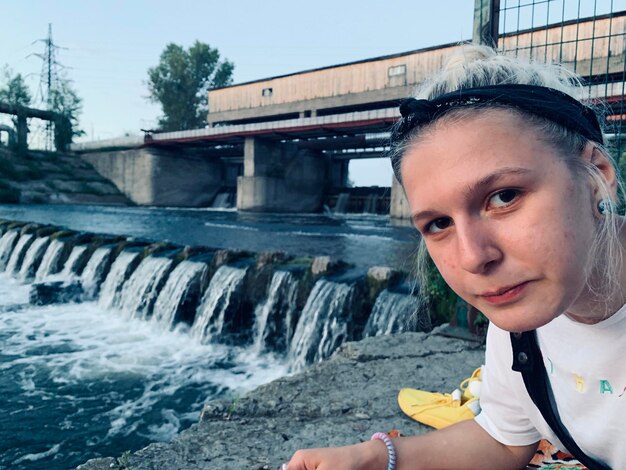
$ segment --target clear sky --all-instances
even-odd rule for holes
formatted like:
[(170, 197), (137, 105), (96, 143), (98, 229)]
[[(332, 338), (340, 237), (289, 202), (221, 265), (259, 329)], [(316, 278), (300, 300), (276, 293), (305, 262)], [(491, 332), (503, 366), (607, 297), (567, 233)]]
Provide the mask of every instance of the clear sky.
[[(82, 140), (108, 139), (154, 127), (160, 108), (147, 100), (147, 69), (157, 64), (161, 52), (167, 43), (174, 42), (187, 47), (197, 39), (219, 49), (223, 56), (235, 63), (234, 78), (235, 83), (463, 40), (471, 39), (474, 0), (317, 0), (313, 1), (281, 0), (203, 0), (164, 1), (160, 0), (20, 0), (2, 2), (0, 13), (0, 66), (7, 64), (16, 72), (24, 74), (34, 94), (39, 85), (42, 63), (34, 54), (44, 52), (44, 43), (35, 41), (47, 37), (48, 23), (52, 24), (53, 39), (61, 48), (57, 56), (83, 100), (82, 128), (87, 134)], [(390, 176), (387, 161), (359, 161), (351, 165), (351, 178), (359, 185), (388, 185)]]

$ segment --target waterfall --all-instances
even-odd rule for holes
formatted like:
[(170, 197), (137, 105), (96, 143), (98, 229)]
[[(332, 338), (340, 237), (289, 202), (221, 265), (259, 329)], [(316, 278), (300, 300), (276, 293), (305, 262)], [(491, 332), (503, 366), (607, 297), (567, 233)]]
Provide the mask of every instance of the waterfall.
[(293, 332), (292, 322), (296, 309), (296, 297), (299, 283), (289, 271), (279, 271), (274, 273), (268, 289), (268, 295), (265, 301), (257, 306), (255, 310), (254, 339), (254, 349), (258, 354), (267, 349), (285, 353)]
[(353, 286), (340, 283), (334, 283), (323, 279), (316, 282), (308, 298), (297, 325), (291, 344), (289, 353), (290, 363), (293, 370), (302, 369), (308, 363), (320, 361), (328, 357), (348, 336), (347, 325), (350, 319), (353, 296)]
[(377, 213), (377, 209), (378, 195), (376, 194), (369, 194), (366, 199), (364, 204), (363, 213)]
[(135, 267), (135, 263), (138, 259), (140, 254), (136, 252), (123, 251), (112, 264), (110, 271), (102, 285), (98, 301), (99, 305), (105, 308), (115, 307), (119, 305), (119, 298), (118, 294), (121, 289), (124, 282)]
[(56, 239), (50, 243), (36, 272), (35, 279), (37, 282), (41, 282), (47, 277), (58, 272), (60, 269), (60, 262), (66, 244)]
[(215, 273), (204, 295), (197, 313), (195, 321), (192, 327), (192, 335), (201, 339), (202, 343), (206, 343), (217, 340), (227, 331), (233, 312), (237, 307), (237, 295), (242, 287), (245, 275), (247, 270), (222, 265)]
[(231, 193), (225, 192), (223, 193), (218, 193), (215, 197), (212, 204), (212, 208), (223, 208), (221, 209), (233, 207), (231, 201), (230, 203), (231, 197)]
[(99, 247), (93, 254), (87, 263), (81, 275), (81, 281), (85, 294), (86, 298), (95, 298), (101, 283), (105, 274), (105, 270), (113, 253), (111, 247)]
[(334, 213), (345, 213), (347, 209), (348, 202), (350, 197), (350, 193), (342, 193), (338, 195), (338, 196), (336, 204), (333, 210)]
[(68, 259), (65, 263), (62, 271), (59, 276), (60, 278), (65, 280), (71, 278), (76, 275), (78, 271), (82, 261), (83, 255), (86, 255), (87, 246), (81, 245), (73, 248)]
[(14, 275), (18, 272), (20, 268), (25, 254), (31, 243), (34, 236), (33, 234), (23, 234), (19, 239), (9, 259), (6, 269), (7, 273)]
[(35, 239), (26, 252), (18, 276), (21, 280), (27, 280), (33, 278), (37, 269), (41, 263), (43, 257), (50, 242), (50, 237), (41, 237)]
[(427, 312), (421, 312), (418, 299), (411, 295), (390, 292), (384, 289), (378, 296), (363, 333), (364, 337), (381, 335), (407, 331), (429, 331), (432, 327)]
[(192, 323), (197, 305), (197, 298), (193, 301), (190, 297), (195, 297), (199, 297), (201, 288), (208, 273), (208, 268), (205, 263), (189, 261), (182, 261), (171, 273), (165, 285), (159, 294), (155, 303), (152, 316), (152, 320), (171, 328), (173, 327), (176, 322), (182, 319)]
[(162, 257), (154, 257), (150, 256), (143, 259), (139, 265), (130, 277), (123, 285), (118, 307), (129, 316), (143, 319), (147, 319), (150, 316), (153, 304), (156, 299), (161, 282), (168, 273), (173, 262), (171, 259)]
[(9, 260), (19, 234), (18, 230), (11, 230), (4, 234), (0, 239), (0, 270), (6, 269), (7, 264)]

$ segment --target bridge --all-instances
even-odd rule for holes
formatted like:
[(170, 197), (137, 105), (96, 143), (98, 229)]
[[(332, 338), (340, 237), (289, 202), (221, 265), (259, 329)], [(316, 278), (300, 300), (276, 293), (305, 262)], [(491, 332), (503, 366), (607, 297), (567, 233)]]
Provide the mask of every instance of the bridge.
[(139, 137), (73, 144), (72, 149), (110, 179), (136, 203), (151, 205), (194, 206), (210, 205), (219, 195), (231, 191), (236, 192), (236, 206), (239, 210), (287, 212), (316, 212), (321, 210), (327, 195), (334, 189), (345, 187), (348, 179), (348, 164), (350, 160), (362, 158), (380, 158), (387, 146), (390, 126), (398, 119), (397, 105), (391, 108), (255, 123), (227, 125), (187, 131), (150, 134)]
[[(193, 207), (210, 205), (236, 194), (236, 208), (244, 211), (319, 212), (325, 203), (334, 207), (347, 192), (349, 160), (361, 158), (380, 158), (384, 155), (390, 127), (398, 117), (397, 105), (414, 87), (440, 68), (459, 45), (449, 44), (244, 83), (208, 91), (209, 109), (206, 128), (168, 133), (148, 133), (144, 136), (73, 144), (71, 150), (79, 154), (137, 204)], [(584, 77), (590, 99), (606, 102), (608, 126), (619, 136), (626, 113), (624, 109), (626, 34), (626, 10), (596, 17), (562, 22), (499, 36), (500, 49), (536, 60), (559, 62)], [(394, 180), (389, 191), (377, 194), (395, 218), (405, 218), (409, 213), (401, 186)]]

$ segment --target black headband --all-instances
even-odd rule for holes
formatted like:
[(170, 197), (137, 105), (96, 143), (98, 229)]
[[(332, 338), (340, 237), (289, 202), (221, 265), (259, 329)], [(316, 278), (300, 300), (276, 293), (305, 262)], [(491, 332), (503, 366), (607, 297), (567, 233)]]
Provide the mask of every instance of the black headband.
[(421, 100), (410, 98), (403, 100), (400, 105), (401, 120), (392, 133), (392, 145), (398, 145), (406, 139), (415, 128), (431, 123), (452, 109), (465, 106), (489, 104), (494, 103), (512, 107), (528, 113), (545, 118), (581, 135), (591, 141), (603, 144), (603, 136), (597, 116), (593, 110), (567, 94), (552, 88), (531, 85), (513, 84), (498, 85), (463, 89), (448, 93), (431, 100)]

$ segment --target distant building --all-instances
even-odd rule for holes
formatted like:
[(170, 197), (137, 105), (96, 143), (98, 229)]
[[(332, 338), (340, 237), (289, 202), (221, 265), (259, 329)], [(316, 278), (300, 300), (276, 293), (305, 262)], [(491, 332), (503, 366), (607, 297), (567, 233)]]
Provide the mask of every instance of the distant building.
[[(429, 75), (441, 68), (451, 53), (460, 46), (454, 44), (444, 45), (258, 80), (208, 91), (208, 124), (213, 125), (222, 123), (239, 124), (328, 115), (393, 107), (397, 106), (399, 100), (410, 95), (413, 87)], [(560, 62), (591, 81), (590, 96), (622, 101), (623, 92), (626, 21), (626, 11), (611, 15), (565, 22), (499, 37), (499, 48), (541, 61)]]

